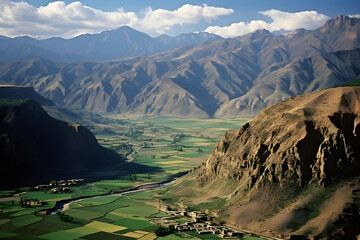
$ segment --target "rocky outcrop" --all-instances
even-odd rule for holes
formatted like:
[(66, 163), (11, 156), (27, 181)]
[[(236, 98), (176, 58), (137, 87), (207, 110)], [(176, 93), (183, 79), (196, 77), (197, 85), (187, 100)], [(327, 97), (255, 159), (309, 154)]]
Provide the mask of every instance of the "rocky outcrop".
[(38, 104), (30, 100), (0, 100), (0, 161), (1, 165), (0, 172), (0, 188), (9, 188), (24, 185), (30, 185), (51, 179), (62, 178), (69, 176), (84, 176), (104, 169), (111, 166), (116, 166), (124, 162), (121, 157), (109, 150), (100, 146), (95, 137), (88, 129), (80, 125), (75, 124), (71, 125), (48, 116), (45, 110)]
[(262, 111), (255, 119), (247, 123), (240, 130), (231, 130), (225, 134), (221, 141), (216, 145), (207, 161), (199, 170), (198, 179), (205, 182), (210, 179), (223, 178), (237, 179), (246, 182), (247, 188), (262, 186), (267, 183), (297, 183), (300, 187), (313, 182), (326, 184), (334, 178), (352, 177), (360, 175), (360, 87), (340, 87), (320, 91), (310, 94), (294, 97), (288, 100), (271, 106)]

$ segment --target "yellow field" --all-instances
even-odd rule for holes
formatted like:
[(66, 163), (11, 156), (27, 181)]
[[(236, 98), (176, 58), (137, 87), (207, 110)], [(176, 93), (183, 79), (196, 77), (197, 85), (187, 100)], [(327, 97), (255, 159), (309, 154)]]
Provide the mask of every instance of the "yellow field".
[(100, 231), (112, 233), (126, 229), (128, 228), (120, 226), (119, 226), (107, 223), (105, 223), (97, 221), (94, 221), (90, 223), (85, 225), (85, 227), (96, 229)]
[(82, 226), (84, 227), (80, 227), (66, 230), (63, 230), (67, 232), (75, 233), (83, 235), (87, 235), (95, 233), (100, 231), (100, 230), (93, 228)]
[(156, 233), (151, 233), (141, 238), (138, 239), (140, 240), (153, 240), (157, 238), (158, 237), (154, 234)]
[(160, 162), (156, 162), (154, 163), (166, 165), (171, 164), (179, 164), (186, 163), (186, 161), (176, 160), (174, 161), (168, 161)]
[(141, 231), (136, 231), (132, 232), (129, 232), (121, 235), (124, 236), (134, 238), (140, 238), (144, 236), (145, 235), (149, 234), (149, 232)]

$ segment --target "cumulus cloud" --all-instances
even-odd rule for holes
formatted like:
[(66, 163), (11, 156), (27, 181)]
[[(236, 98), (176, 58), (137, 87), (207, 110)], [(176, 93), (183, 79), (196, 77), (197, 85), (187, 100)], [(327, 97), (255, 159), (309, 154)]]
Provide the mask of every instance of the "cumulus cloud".
[(348, 15), (349, 17), (356, 18), (360, 18), (360, 14), (357, 14), (353, 15)]
[(218, 7), (214, 7), (205, 5), (199, 6), (187, 4), (173, 11), (161, 9), (152, 10), (151, 7), (147, 9), (145, 14), (140, 17), (135, 12), (127, 12), (121, 8), (111, 12), (106, 12), (83, 5), (81, 2), (74, 2), (67, 4), (62, 1), (57, 1), (49, 3), (48, 5), (37, 8), (25, 2), (13, 2), (9, 0), (0, 0), (0, 30), (2, 35), (11, 36), (27, 35), (32, 37), (45, 38), (56, 36), (67, 38), (73, 37), (85, 33), (97, 33), (106, 30), (117, 28), (126, 25), (150, 34), (161, 34), (170, 30), (175, 25), (191, 24), (199, 22), (203, 20), (210, 21), (224, 15), (232, 14), (234, 10)]
[(259, 12), (262, 14), (271, 18), (273, 22), (268, 22), (261, 20), (255, 20), (248, 22), (244, 22), (234, 23), (229, 26), (222, 27), (216, 26), (212, 26), (208, 27), (205, 31), (226, 37), (234, 37), (243, 35), (254, 31), (260, 29), (264, 29), (268, 30), (272, 32), (274, 31), (283, 30), (287, 31), (296, 29), (300, 28), (311, 29), (315, 29), (319, 27), (330, 18), (327, 16), (319, 13), (315, 11), (305, 11), (293, 13), (289, 13), (273, 9), (271, 10)]
[(181, 25), (186, 24), (191, 24), (199, 22), (202, 20), (210, 21), (215, 19), (220, 16), (232, 14), (235, 10), (218, 7), (214, 7), (206, 5), (200, 6), (186, 4), (174, 11), (170, 11), (162, 9), (153, 10), (150, 8), (147, 9), (145, 16), (139, 23), (139, 29), (159, 33), (164, 33), (167, 31), (171, 30), (171, 27), (177, 24)]

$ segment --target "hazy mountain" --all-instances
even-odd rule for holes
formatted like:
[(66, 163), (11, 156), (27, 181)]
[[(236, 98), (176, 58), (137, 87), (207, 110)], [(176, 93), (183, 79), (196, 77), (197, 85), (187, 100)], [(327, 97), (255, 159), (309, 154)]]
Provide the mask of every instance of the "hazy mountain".
[(317, 236), (321, 239), (355, 239), (360, 232), (360, 217), (358, 211), (360, 204), (360, 153), (359, 149), (360, 139), (360, 86), (354, 87), (338, 87), (299, 96), (273, 105), (263, 110), (252, 120), (246, 123), (241, 129), (228, 131), (214, 148), (206, 163), (186, 176), (170, 189), (170, 193), (165, 198), (176, 199), (179, 206), (184, 203), (188, 206), (206, 203), (205, 208), (219, 204), (218, 198), (224, 200), (223, 206), (207, 210), (211, 216), (220, 217), (239, 228), (276, 236), (282, 239), (293, 234), (301, 234)]
[(172, 37), (165, 35), (153, 38), (146, 34), (135, 30), (129, 27), (122, 27), (114, 30), (106, 31), (96, 34), (85, 34), (71, 39), (53, 38), (42, 40), (38, 40), (28, 37), (7, 38), (7, 37), (0, 38), (0, 61), (22, 60), (27, 59), (41, 57), (56, 61), (99, 61), (110, 60), (141, 55), (149, 55), (169, 50), (183, 46), (192, 46), (203, 43), (211, 42), (223, 39), (219, 36), (203, 32), (199, 33), (182, 34), (178, 36)]
[(275, 36), (263, 29), (234, 39), (226, 39), (196, 46), (187, 46), (149, 56), (141, 56), (108, 62), (88, 63), (57, 63), (42, 59), (4, 63), (0, 65), (0, 83), (27, 86), (33, 86), (39, 93), (60, 105), (96, 111), (113, 111), (123, 113), (139, 113), (159, 115), (210, 117), (235, 117), (241, 115), (253, 115), (269, 104), (286, 99), (292, 96), (326, 88), (352, 81), (360, 76), (359, 55), (360, 41), (360, 19), (341, 16), (330, 20), (322, 27), (312, 31), (298, 30), (284, 36)]

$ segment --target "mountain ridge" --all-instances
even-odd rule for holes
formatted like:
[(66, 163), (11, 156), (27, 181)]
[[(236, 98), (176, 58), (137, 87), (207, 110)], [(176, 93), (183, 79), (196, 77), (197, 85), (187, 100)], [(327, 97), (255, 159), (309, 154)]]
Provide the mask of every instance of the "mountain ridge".
[(65, 39), (57, 37), (41, 40), (34, 39), (29, 37), (4, 38), (0, 38), (0, 60), (3, 61), (29, 59), (39, 57), (46, 58), (55, 61), (78, 61), (82, 62), (97, 61), (107, 61), (122, 58), (144, 55), (149, 55), (188, 45), (192, 46), (197, 44), (215, 41), (223, 39), (222, 37), (212, 34), (203, 32), (199, 33), (195, 33), (183, 34), (173, 37), (165, 35), (153, 38), (146, 34), (126, 26), (115, 29), (106, 31), (96, 34), (85, 34), (69, 39)]
[[(188, 117), (226, 117), (253, 116), (264, 107), (292, 96), (339, 85), (352, 81), (360, 76), (360, 68), (358, 63), (360, 43), (360, 20), (343, 16), (330, 20), (321, 28), (314, 30), (301, 30), (285, 36), (275, 36), (265, 30), (259, 30), (237, 38), (221, 40), (191, 47), (187, 46), (149, 56), (139, 56), (104, 62), (80, 63), (56, 63), (48, 60), (36, 59), (1, 64), (0, 83), (27, 86), (32, 86), (42, 95), (61, 105), (93, 111)], [(175, 91), (160, 85), (172, 86)], [(348, 47), (359, 47), (354, 49)]]

